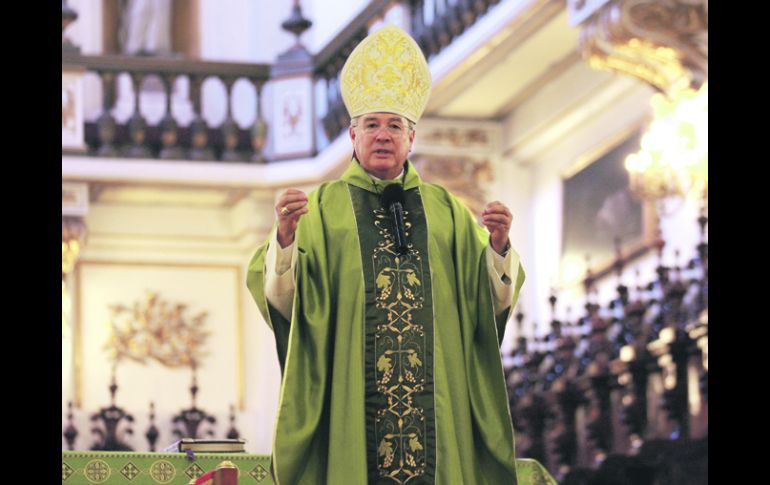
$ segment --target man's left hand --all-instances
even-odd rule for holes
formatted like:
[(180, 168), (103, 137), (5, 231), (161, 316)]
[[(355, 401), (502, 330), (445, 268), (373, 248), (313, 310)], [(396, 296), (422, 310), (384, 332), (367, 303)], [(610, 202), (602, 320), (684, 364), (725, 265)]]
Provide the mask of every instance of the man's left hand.
[(509, 240), (509, 232), (512, 221), (512, 215), (508, 208), (502, 203), (498, 201), (493, 201), (487, 205), (482, 213), (483, 222), (490, 234), (490, 243), (492, 247), (498, 254), (502, 254), (505, 250)]

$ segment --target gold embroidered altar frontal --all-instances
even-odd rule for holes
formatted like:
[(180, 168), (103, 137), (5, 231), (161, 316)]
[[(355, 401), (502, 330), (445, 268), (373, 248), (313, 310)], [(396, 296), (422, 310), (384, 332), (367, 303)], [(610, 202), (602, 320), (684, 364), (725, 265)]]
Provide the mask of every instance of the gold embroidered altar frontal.
[(193, 460), (189, 460), (185, 453), (113, 452), (79, 451), (62, 451), (62, 485), (90, 485), (94, 484), (117, 485), (187, 485), (190, 481), (214, 469), (223, 461), (231, 461), (239, 470), (238, 485), (265, 485), (274, 483), (269, 475), (270, 456), (240, 453), (236, 454), (220, 453), (196, 453)]

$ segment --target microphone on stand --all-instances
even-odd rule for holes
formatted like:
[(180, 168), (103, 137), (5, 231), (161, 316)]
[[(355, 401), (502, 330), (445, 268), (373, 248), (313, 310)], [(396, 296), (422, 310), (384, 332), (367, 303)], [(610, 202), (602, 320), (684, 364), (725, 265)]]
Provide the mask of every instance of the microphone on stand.
[(389, 212), (391, 216), (395, 248), (399, 253), (404, 254), (407, 249), (407, 243), (403, 212), (404, 198), (405, 200), (403, 186), (397, 183), (386, 186), (382, 194), (382, 204)]

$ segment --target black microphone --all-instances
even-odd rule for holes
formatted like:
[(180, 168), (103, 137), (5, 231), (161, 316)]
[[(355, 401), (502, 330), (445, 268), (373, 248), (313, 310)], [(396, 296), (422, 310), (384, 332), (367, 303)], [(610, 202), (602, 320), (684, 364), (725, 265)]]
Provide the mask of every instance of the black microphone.
[(405, 198), (402, 184), (394, 183), (385, 187), (382, 194), (382, 204), (391, 214), (395, 247), (398, 252), (402, 254), (406, 252), (407, 247), (406, 232), (404, 223), (403, 208)]

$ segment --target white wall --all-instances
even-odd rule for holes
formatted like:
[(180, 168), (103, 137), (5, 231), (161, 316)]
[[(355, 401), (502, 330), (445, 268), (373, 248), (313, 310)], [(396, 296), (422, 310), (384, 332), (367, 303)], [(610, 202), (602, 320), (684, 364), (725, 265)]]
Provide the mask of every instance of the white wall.
[[(531, 230), (534, 226), (532, 214), (529, 208), (533, 197), (532, 188), (532, 173), (524, 167), (519, 166), (497, 160), (493, 165), (494, 175), (494, 180), (488, 191), (490, 201), (498, 200), (504, 203), (511, 211), (513, 218), (510, 234), (511, 245), (520, 254), (520, 263), (526, 272), (526, 278), (520, 294), (519, 301), (511, 317), (519, 310), (530, 313), (533, 309), (532, 304), (524, 298), (531, 292), (533, 265), (532, 253), (529, 249), (531, 244), (530, 239)], [(515, 342), (517, 334), (515, 320), (510, 320), (507, 326), (503, 340), (502, 351), (507, 352)]]
[(77, 12), (78, 18), (65, 30), (65, 35), (70, 38), (74, 45), (80, 47), (81, 53), (93, 55), (102, 53), (102, 4), (103, 0), (68, 0), (68, 6)]
[[(307, 39), (303, 38), (304, 44), (312, 53), (317, 53), (353, 19), (368, 4), (368, 0), (304, 0), (300, 2), (304, 17), (312, 21), (313, 25), (306, 33)], [(286, 7), (287, 12), (283, 19), (287, 18), (290, 10)]]
[[(275, 22), (279, 16), (278, 7), (282, 2), (275, 2), (240, 0), (200, 0), (200, 55), (203, 60), (213, 61), (252, 62), (272, 62), (276, 49), (288, 47), (290, 39), (280, 33), (280, 22)], [(268, 37), (257, 37), (261, 34)]]

